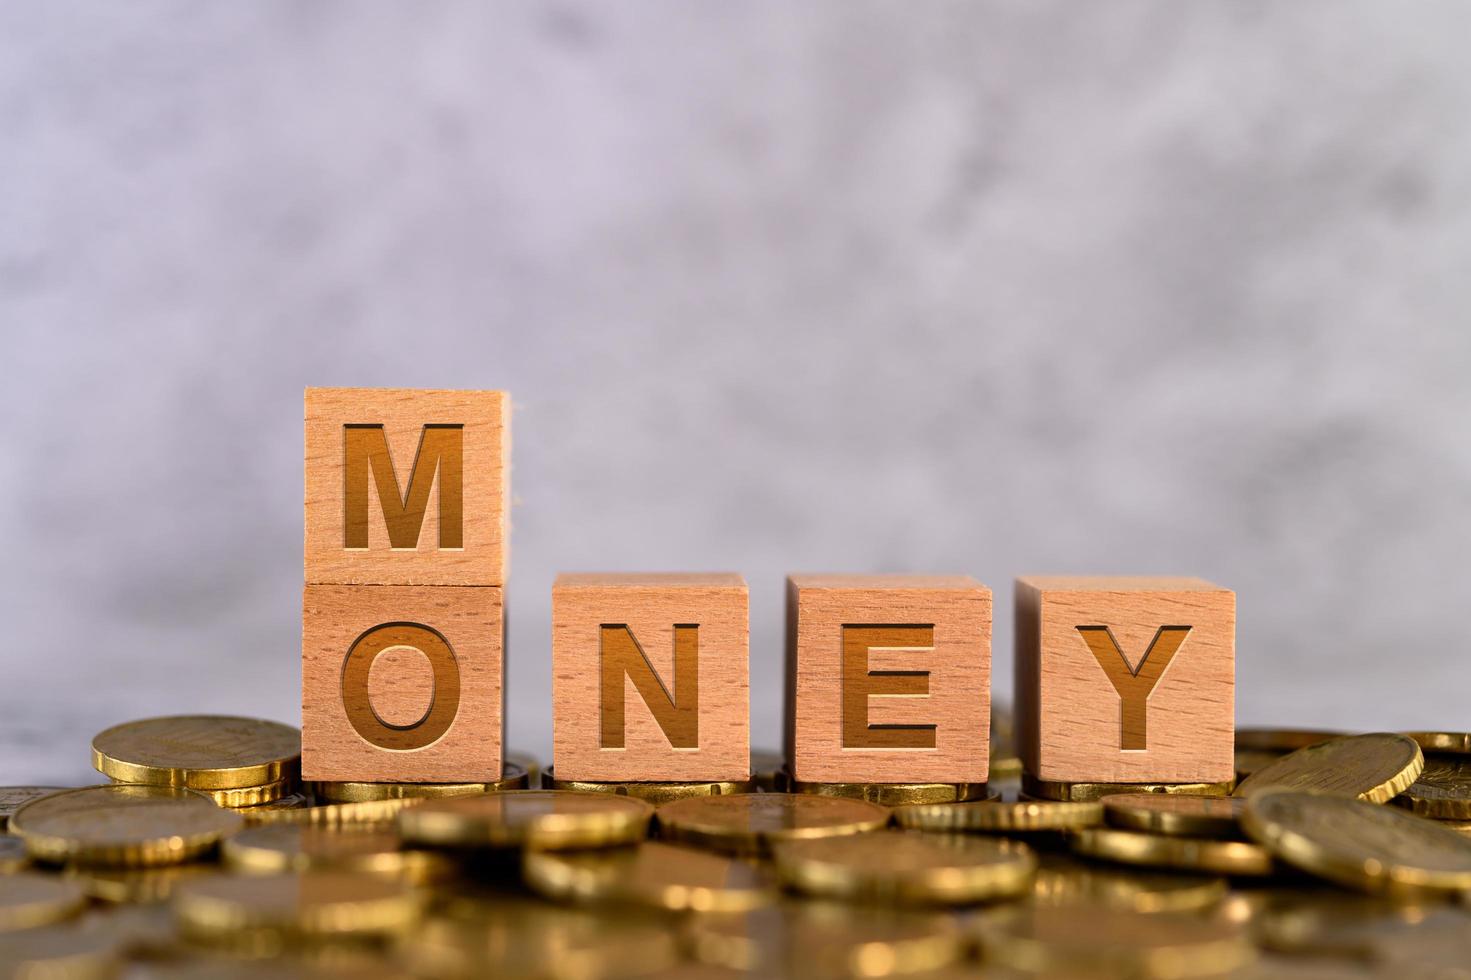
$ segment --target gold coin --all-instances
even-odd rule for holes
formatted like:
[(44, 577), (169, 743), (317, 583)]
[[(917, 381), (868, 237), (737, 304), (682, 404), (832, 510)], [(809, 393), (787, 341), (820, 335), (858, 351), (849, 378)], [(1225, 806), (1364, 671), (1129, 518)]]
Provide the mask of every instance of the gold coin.
[(1394, 798), (1393, 802), (1421, 816), (1437, 819), (1458, 820), (1471, 819), (1471, 756), (1431, 755), (1425, 758), (1425, 766), (1416, 780), (1401, 795)]
[(999, 910), (981, 920), (979, 927), (986, 962), (1031, 973), (1058, 973), (1071, 977), (1189, 978), (1221, 975), (1245, 967), (1255, 959), (1255, 950), (1238, 927), (1222, 922), (1171, 913), (1147, 915), (1100, 907), (1084, 909), (1077, 906), (1035, 906)]
[(1266, 893), (1263, 910), (1252, 926), (1258, 945), (1277, 952), (1308, 956), (1338, 956), (1370, 961), (1376, 958), (1381, 942), (1394, 937), (1423, 936), (1440, 929), (1466, 930), (1471, 924), (1471, 918), (1464, 910), (1440, 903), (1416, 904), (1384, 897), (1345, 892), (1334, 888), (1279, 889)]
[(300, 809), (309, 806), (310, 800), (301, 792), (291, 792), (275, 800), (250, 806), (230, 807), (245, 816), (247, 824), (252, 822), (251, 815), (270, 810), (279, 810)]
[(752, 778), (760, 792), (784, 792), (786, 761), (783, 753), (773, 750), (753, 749), (751, 766)]
[(1296, 750), (1274, 763), (1252, 774), (1237, 787), (1235, 795), (1244, 797), (1266, 788), (1290, 789), (1356, 797), (1371, 803), (1384, 803), (1410, 786), (1424, 767), (1424, 757), (1419, 745), (1407, 736), (1391, 733), (1373, 733), (1339, 738)]
[(1216, 907), (1228, 895), (1227, 879), (1170, 872), (1158, 873), (1081, 863), (1059, 855), (1042, 853), (1032, 892), (1032, 903), (1038, 905), (1075, 906), (1102, 905), (1117, 910), (1140, 913), (1195, 912)]
[(235, 789), (300, 778), (300, 732), (297, 728), (270, 721), (238, 717), (201, 715), (163, 717), (131, 722), (110, 728), (97, 735), (92, 742), (93, 766), (118, 782), (176, 786), (205, 790)]
[(274, 933), (289, 936), (365, 936), (393, 934), (413, 926), (422, 911), (422, 896), (407, 884), (378, 876), (326, 871), (301, 874), (232, 876), (222, 874), (194, 879), (179, 885), (172, 903), (179, 926), (188, 936), (204, 939), (227, 937), (238, 931)]
[(989, 761), (989, 781), (994, 782), (1008, 780), (1019, 780), (1023, 773), (1023, 764), (1020, 758), (1014, 755), (998, 756), (993, 753)]
[(29, 856), (22, 838), (7, 834), (0, 836), (0, 874), (9, 874), (23, 869), (29, 864)]
[(249, 827), (223, 843), (220, 854), (226, 866), (243, 873), (274, 874), (323, 870), (350, 871), (391, 876), (421, 883), (448, 874), (448, 864), (442, 856), (425, 852), (404, 850), (398, 835), (385, 831), (350, 831), (308, 826), (279, 824)]
[(297, 784), (292, 781), (282, 780), (257, 786), (215, 790), (195, 790), (207, 796), (219, 806), (235, 809), (266, 805), (279, 801), (295, 790)]
[(1277, 751), (1248, 749), (1237, 748), (1234, 753), (1234, 767), (1238, 781), (1243, 779), (1255, 772), (1279, 760), (1287, 753)]
[(58, 877), (31, 872), (21, 872), (0, 877), (0, 933), (48, 925), (72, 917), (85, 906), (87, 899), (82, 889), (74, 883)]
[(647, 910), (616, 907), (596, 910), (560, 906), (516, 894), (478, 895), (459, 891), (430, 917), (401, 938), (398, 950), (402, 962), (411, 966), (415, 976), (432, 978), (549, 977), (596, 980), (647, 975), (678, 963), (677, 931), (668, 917)]
[(1347, 732), (1323, 729), (1283, 729), (1246, 727), (1235, 729), (1234, 744), (1237, 749), (1266, 751), (1283, 754), (1345, 736)]
[(887, 807), (922, 804), (933, 804), (980, 800), (999, 800), (999, 794), (990, 791), (986, 783), (828, 783), (806, 782), (790, 779), (787, 785), (787, 792), (859, 800)]
[(1436, 825), (1450, 831), (1454, 832), (1463, 836), (1471, 837), (1471, 821), (1439, 820), (1435, 820)]
[(557, 852), (528, 852), (522, 864), (527, 883), (540, 894), (556, 900), (584, 902), (630, 902), (673, 911), (714, 912), (743, 911), (773, 902), (777, 896), (774, 880), (764, 867), (704, 851), (649, 840), (636, 846), (577, 853)]
[(1412, 895), (1424, 892), (1454, 892), (1471, 888), (1471, 840), (1396, 808), (1374, 806), (1348, 797), (1266, 789), (1251, 796), (1241, 821), (1248, 834), (1285, 862), (1304, 871), (1364, 892)]
[(883, 907), (816, 902), (770, 906), (742, 914), (693, 917), (687, 927), (687, 944), (696, 960), (707, 965), (773, 977), (889, 977), (924, 973), (953, 965), (964, 957), (968, 940), (949, 915)]
[(1015, 722), (1014, 713), (1009, 704), (993, 701), (990, 712), (990, 742), (992, 754), (1015, 755)]
[(1102, 805), (1097, 802), (1028, 801), (1003, 802), (989, 801), (915, 805), (895, 808), (893, 815), (898, 826), (927, 831), (962, 831), (1012, 833), (1074, 829), (1098, 824), (1102, 818)]
[(238, 810), (248, 826), (284, 824), (325, 827), (350, 828), (355, 830), (372, 829), (386, 829), (395, 827), (398, 815), (403, 810), (423, 802), (423, 798), (399, 798), (385, 800), (312, 806), (276, 807), (270, 804)]
[(553, 767), (548, 767), (543, 776), (543, 784), (547, 789), (612, 794), (641, 800), (655, 806), (681, 799), (755, 792), (756, 786), (754, 780), (734, 781), (672, 782), (603, 782), (576, 780), (565, 780), (557, 778)]
[(615, 795), (548, 790), (526, 790), (427, 801), (400, 814), (399, 829), (408, 842), (425, 846), (454, 847), (522, 847), (552, 850), (568, 848), (611, 846), (643, 840), (655, 808), (639, 800)]
[(1241, 835), (1239, 820), (1245, 801), (1238, 797), (1171, 796), (1155, 794), (1122, 794), (1107, 796), (1101, 803), (1107, 822), (1119, 827), (1165, 835), (1222, 838), (1235, 838)]
[(991, 782), (1020, 779), (1024, 770), (1016, 748), (1014, 714), (1009, 705), (993, 702), (990, 715), (989, 778)]
[(1166, 836), (1108, 828), (1094, 828), (1078, 831), (1071, 841), (1074, 851), (1088, 857), (1124, 864), (1192, 872), (1200, 874), (1250, 877), (1271, 875), (1274, 869), (1269, 853), (1259, 845), (1243, 841), (1229, 841)]
[(1374, 958), (1383, 978), (1433, 978), (1437, 980), (1463, 980), (1467, 974), (1467, 964), (1471, 962), (1471, 945), (1466, 928), (1462, 926), (1458, 928), (1419, 929), (1399, 935), (1381, 937), (1375, 945)]
[(1038, 862), (1029, 847), (1019, 842), (1001, 838), (929, 834), (907, 831), (894, 831), (861, 835), (789, 841), (775, 847), (774, 856), (777, 874), (787, 886), (808, 895), (849, 900), (857, 899), (904, 904), (966, 904), (1020, 895), (1030, 890)]
[(388, 961), (384, 951), (392, 942), (378, 935), (308, 936), (267, 929), (244, 930), (228, 935), (193, 936), (179, 928), (175, 947), (152, 955), (146, 980), (259, 980), (263, 977), (278, 980), (409, 980), (420, 975)]
[[(108, 937), (116, 943), (119, 951), (130, 959), (158, 961), (179, 957), (182, 940), (171, 908), (163, 901), (149, 904), (105, 906), (85, 913), (77, 922), (75, 927), (78, 932)], [(145, 975), (151, 980), (162, 980), (150, 970)]]
[[(648, 980), (744, 980), (741, 972), (717, 966), (711, 966), (691, 961), (683, 961), (674, 966), (651, 973), (641, 975)], [(952, 980), (943, 972), (931, 975), (927, 980)]]
[(780, 841), (846, 835), (881, 829), (888, 823), (889, 811), (877, 805), (859, 800), (809, 795), (765, 794), (736, 795), (687, 799), (661, 806), (657, 815), (661, 833), (666, 837), (720, 850), (742, 853), (767, 853), (772, 844)]
[(510, 751), (503, 753), (503, 781), (514, 769), (527, 773), (527, 785), (507, 788), (541, 788), (542, 767), (539, 761), (529, 753)]
[(405, 798), (444, 798), (457, 796), (476, 795), (513, 789), (526, 789), (529, 784), (529, 775), (526, 769), (508, 761), (503, 767), (503, 776), (499, 781), (475, 783), (315, 782), (308, 784), (316, 799), (325, 803), (353, 803)]
[(63, 978), (67, 980), (110, 980), (118, 975), (121, 967), (117, 940), (101, 932), (91, 933), (64, 926), (52, 926), (0, 934), (0, 978)]
[(1041, 780), (1024, 773), (1021, 786), (1027, 796), (1038, 799), (1071, 802), (1084, 802), (1100, 800), (1105, 796), (1117, 794), (1151, 793), (1172, 795), (1225, 796), (1230, 794), (1234, 782), (1207, 783), (1075, 783)]
[(57, 792), (63, 791), (66, 787), (28, 786), (12, 786), (10, 787), (0, 787), (0, 832), (6, 831), (11, 814), (22, 805), (35, 799)]
[(1455, 732), (1429, 732), (1417, 731), (1403, 733), (1417, 742), (1425, 753), (1440, 753), (1456, 755), (1471, 755), (1471, 733)]
[(1366, 964), (1345, 959), (1303, 958), (1268, 953), (1260, 956), (1255, 964), (1243, 970), (1231, 974), (1231, 980), (1376, 980), (1401, 980), (1398, 976), (1381, 971)]
[(1260, 918), (1266, 905), (1265, 899), (1271, 892), (1267, 889), (1252, 889), (1242, 891), (1232, 890), (1215, 911), (1214, 917), (1238, 926), (1245, 926)]
[(217, 873), (212, 865), (196, 862), (147, 868), (108, 868), (69, 866), (63, 869), (63, 874), (78, 885), (90, 897), (115, 904), (141, 904), (162, 903), (168, 901), (178, 884), (190, 878)]
[(203, 853), (243, 826), (241, 817), (191, 790), (173, 787), (112, 784), (56, 793), (25, 804), (12, 816), (11, 829), (23, 838), (32, 857), (56, 863), (144, 866), (178, 863)]

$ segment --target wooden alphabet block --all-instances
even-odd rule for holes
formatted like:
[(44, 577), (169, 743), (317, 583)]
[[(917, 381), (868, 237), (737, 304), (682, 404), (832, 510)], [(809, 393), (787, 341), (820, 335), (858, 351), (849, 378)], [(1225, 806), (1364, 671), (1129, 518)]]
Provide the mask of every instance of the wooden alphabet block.
[(1232, 591), (1191, 578), (1025, 577), (1016, 582), (1016, 714), (1018, 749), (1027, 771), (1041, 780), (1071, 782), (1222, 782), (1233, 778), (1235, 597)]
[(750, 777), (748, 630), (748, 590), (743, 577), (733, 574), (562, 574), (554, 583), (552, 616), (554, 769), (561, 780), (670, 782), (744, 780)]
[(306, 585), (303, 603), (303, 679), (302, 770), (304, 779), (322, 781), (480, 782), (501, 778), (503, 727), (503, 589), (490, 587)]
[(305, 401), (305, 578), (308, 583), (502, 586), (506, 583), (509, 440), (508, 397), (504, 392), (390, 389), (307, 388)]
[(788, 578), (787, 633), (787, 755), (794, 779), (805, 782), (904, 782), (985, 783), (989, 774), (991, 591), (982, 584), (965, 576), (857, 575), (795, 575)]

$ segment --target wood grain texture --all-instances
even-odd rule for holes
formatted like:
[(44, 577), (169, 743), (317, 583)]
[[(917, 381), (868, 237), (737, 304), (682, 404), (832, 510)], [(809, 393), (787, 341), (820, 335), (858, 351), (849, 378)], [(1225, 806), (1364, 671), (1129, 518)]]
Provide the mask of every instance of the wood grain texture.
[[(787, 580), (787, 756), (795, 779), (805, 782), (907, 782), (982, 783), (988, 779), (992, 600), (989, 588), (966, 576), (794, 575)], [(862, 706), (848, 687), (864, 667), (869, 675), (860, 692), (866, 702), (868, 735), (861, 733), (861, 721), (845, 716)], [(855, 657), (865, 642), (876, 639), (897, 646), (869, 648), (866, 664)]]
[[(309, 583), (504, 586), (508, 572), (509, 440), (509, 397), (505, 392), (396, 389), (307, 388), (305, 398), (305, 580)], [(365, 460), (362, 454), (386, 443), (388, 459)], [(457, 510), (459, 519), (452, 530), (444, 525)]]
[(1201, 579), (1182, 578), (1034, 576), (1016, 580), (1015, 702), (1018, 749), (1027, 771), (1041, 780), (1068, 782), (1221, 782), (1233, 777), (1235, 594)]
[[(358, 586), (307, 584), (303, 597), (302, 772), (307, 781), (484, 782), (501, 778), (503, 739), (503, 589), (491, 587), (415, 586)], [(454, 663), (445, 667), (446, 652)], [(435, 636), (445, 649), (436, 649)]]
[[(562, 574), (554, 583), (552, 612), (554, 767), (559, 779), (606, 782), (723, 781), (750, 778), (748, 590), (743, 577), (733, 574), (629, 574)], [(621, 692), (621, 748), (603, 697), (603, 691)], [(602, 644), (604, 635), (620, 644), (605, 655)], [(676, 676), (677, 635), (684, 670)], [(629, 635), (637, 646), (629, 654)]]

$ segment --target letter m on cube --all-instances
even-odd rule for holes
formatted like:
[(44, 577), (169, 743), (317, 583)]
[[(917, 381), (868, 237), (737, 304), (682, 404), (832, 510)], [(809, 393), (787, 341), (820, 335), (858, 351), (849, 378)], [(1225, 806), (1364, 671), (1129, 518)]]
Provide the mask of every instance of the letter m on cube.
[(509, 456), (508, 397), (504, 392), (395, 389), (308, 388), (305, 400), (305, 580), (313, 584), (503, 586), (507, 580), (507, 474)]

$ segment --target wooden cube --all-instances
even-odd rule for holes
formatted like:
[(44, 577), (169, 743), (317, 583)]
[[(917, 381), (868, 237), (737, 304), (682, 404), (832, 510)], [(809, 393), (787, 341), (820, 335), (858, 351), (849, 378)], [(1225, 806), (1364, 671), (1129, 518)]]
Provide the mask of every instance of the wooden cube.
[(554, 583), (552, 621), (554, 765), (558, 779), (617, 782), (641, 782), (743, 780), (750, 777), (748, 630), (748, 590), (743, 577), (733, 574), (634, 574), (562, 574)]
[(502, 586), (506, 583), (509, 440), (508, 397), (504, 392), (395, 389), (307, 388), (305, 399), (305, 576), (307, 583)]
[(503, 737), (503, 590), (494, 587), (309, 585), (305, 586), (303, 603), (302, 768), (304, 779), (327, 781), (482, 782), (501, 778)]
[(899, 575), (794, 575), (788, 579), (787, 632), (787, 755), (794, 779), (805, 782), (899, 783), (908, 782), (982, 783), (988, 779), (989, 760), (991, 591), (970, 577)]
[(1041, 780), (1072, 782), (1221, 782), (1233, 778), (1235, 595), (1231, 591), (1195, 578), (1026, 577), (1016, 580), (1015, 702), (1018, 748), (1027, 771)]

